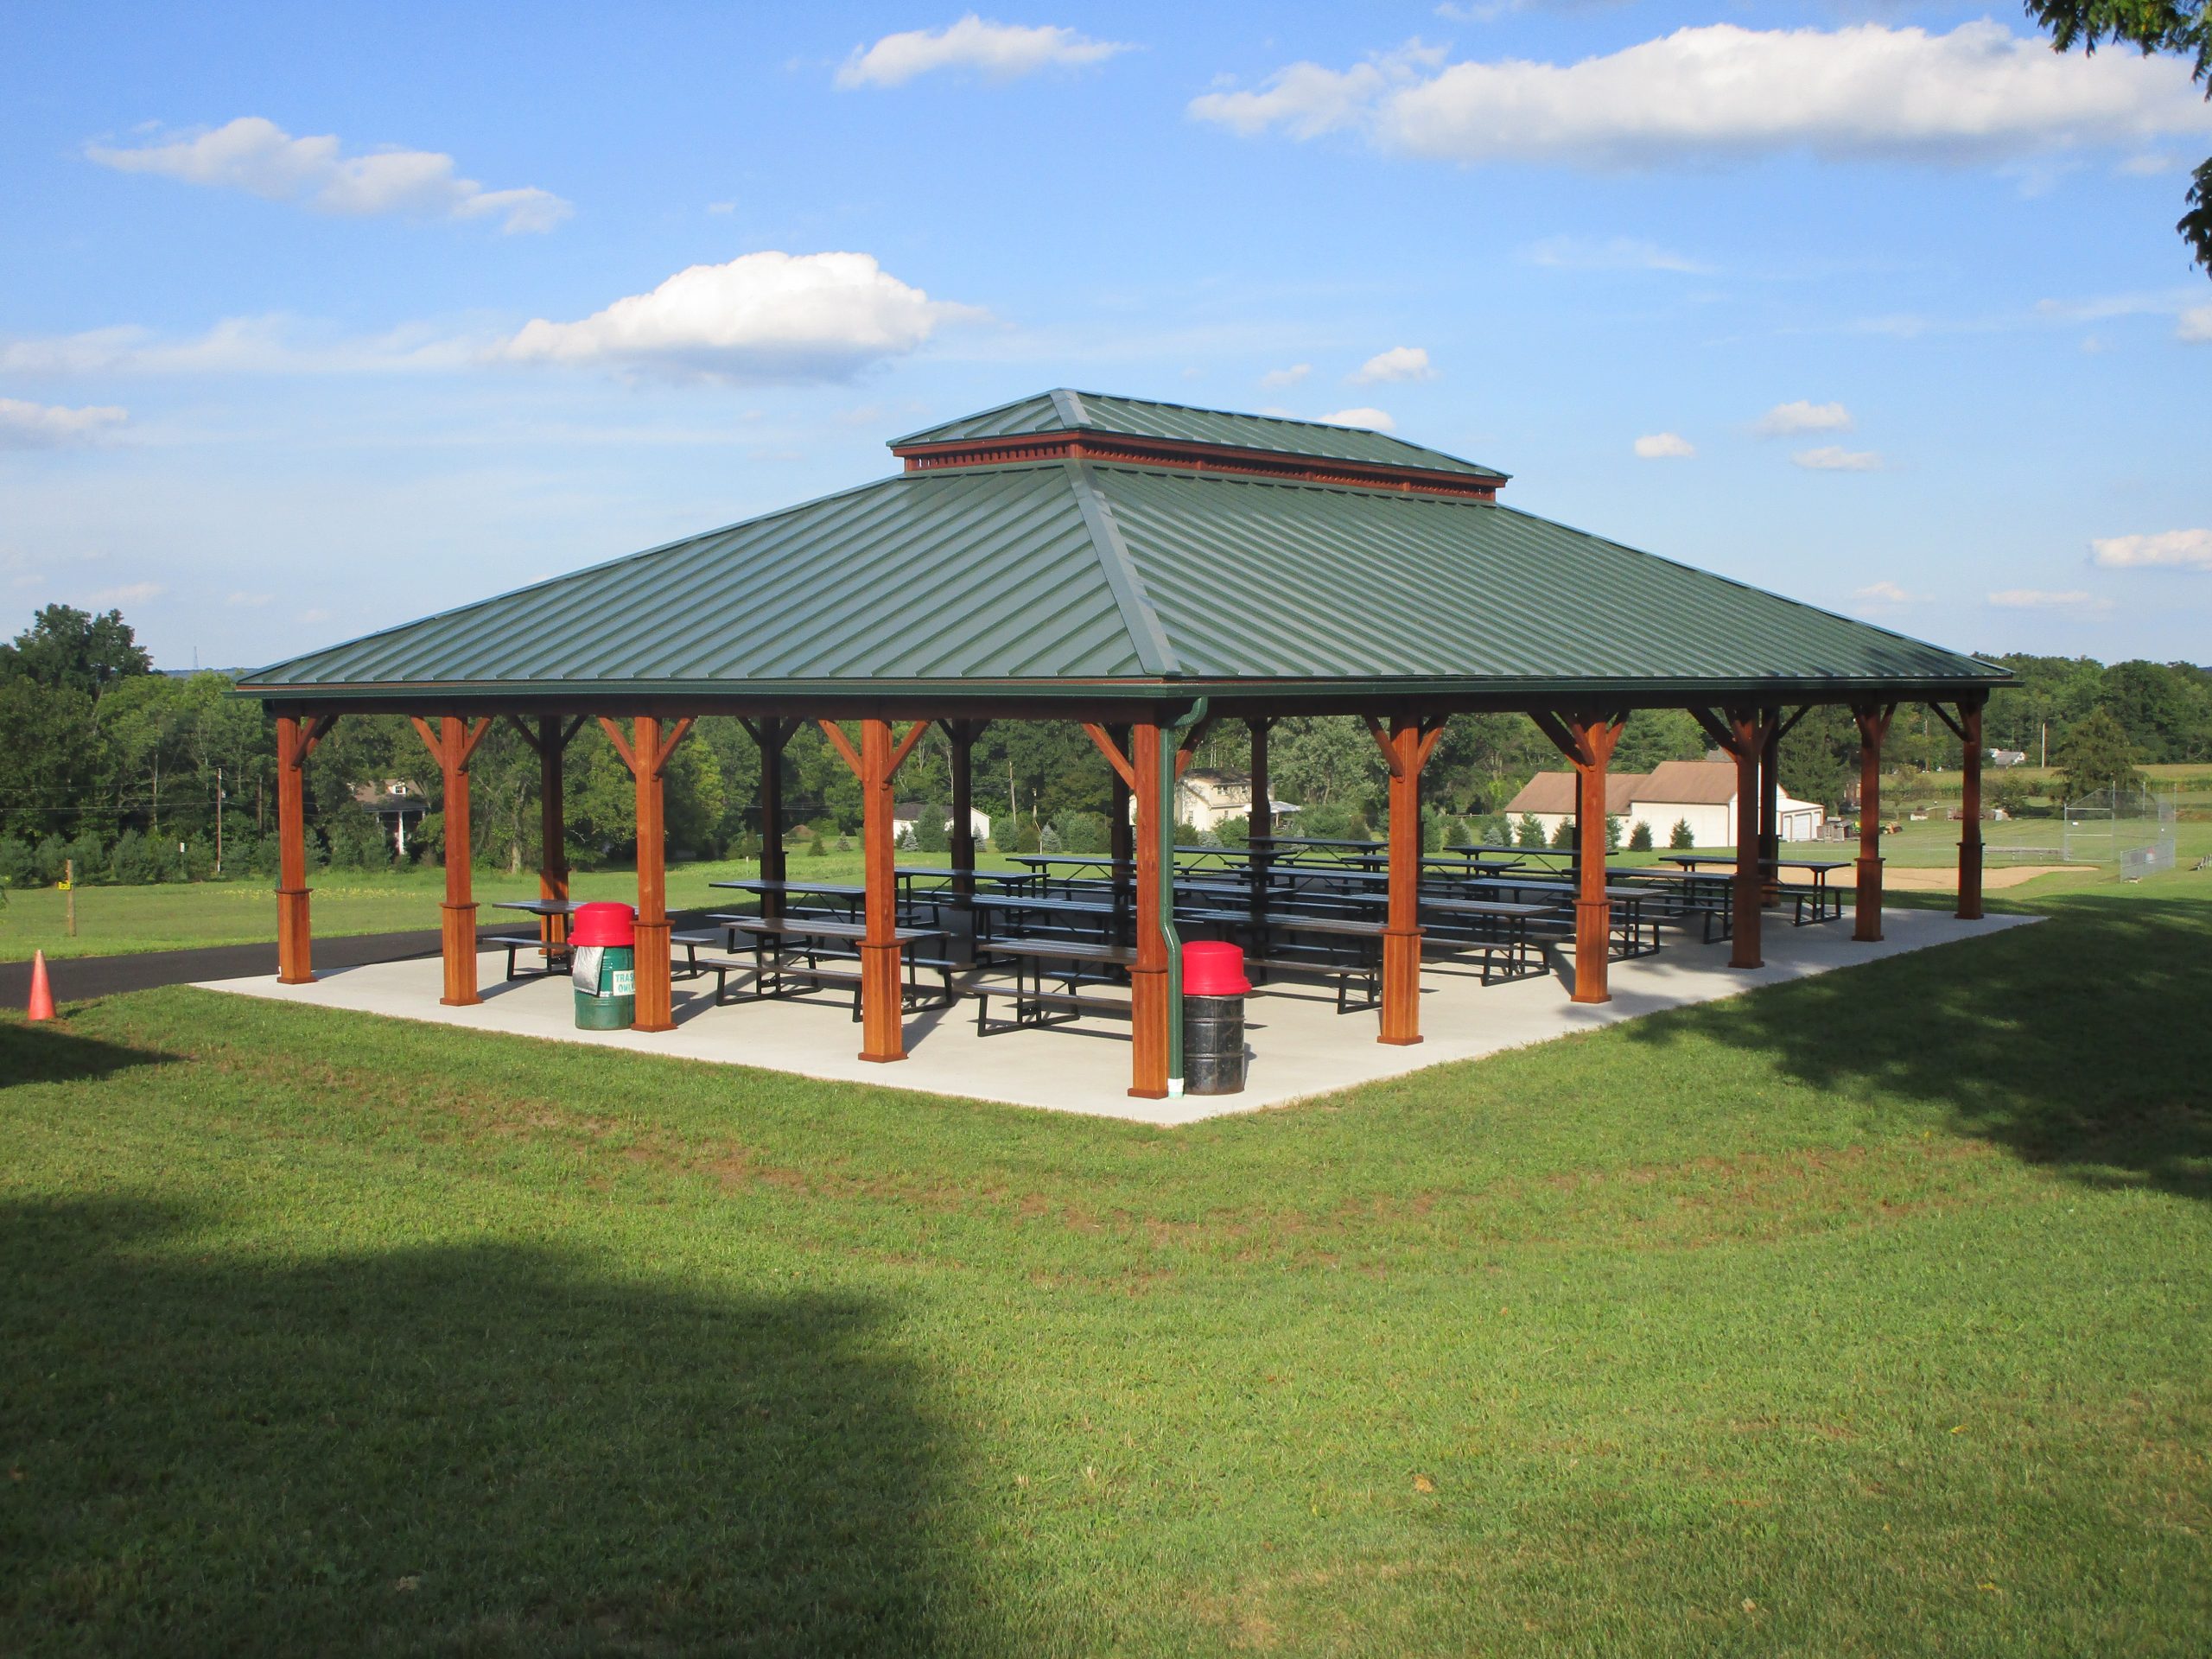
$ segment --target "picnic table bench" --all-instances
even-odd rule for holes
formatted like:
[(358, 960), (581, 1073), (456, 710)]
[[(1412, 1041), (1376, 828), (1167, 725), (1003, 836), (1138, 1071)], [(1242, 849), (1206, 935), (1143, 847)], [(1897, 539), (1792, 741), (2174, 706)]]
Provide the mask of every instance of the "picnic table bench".
[[(489, 946), (506, 952), (506, 979), (550, 976), (567, 972), (570, 950), (565, 940), (554, 940), (547, 931), (534, 935), (498, 935), (479, 939), (478, 949)], [(579, 901), (538, 899), (494, 902), (492, 908), (524, 912), (542, 918), (565, 918), (579, 908)], [(525, 950), (540, 952), (544, 960), (537, 969), (518, 969), (517, 957)]]
[[(978, 957), (985, 962), (1001, 958), (1012, 963), (1015, 979), (1010, 991), (978, 979), (969, 987), (977, 1003), (977, 1035), (1016, 1029), (1068, 1023), (1087, 1014), (1122, 1020), (1131, 1017), (1130, 1000), (1084, 994), (1080, 987), (1122, 984), (1137, 957), (1128, 947), (1070, 939), (995, 939), (978, 945)], [(989, 998), (1011, 995), (1015, 1007), (1013, 1019), (993, 1021), (989, 1017)]]
[[(1262, 983), (1271, 972), (1300, 972), (1334, 979), (1339, 1014), (1380, 1005), (1382, 923), (1268, 911), (1193, 910), (1185, 919), (1234, 934), (1243, 932), (1253, 937), (1255, 948), (1245, 958), (1247, 970), (1256, 970)], [(1340, 953), (1346, 940), (1356, 941), (1357, 958), (1346, 961)], [(1300, 946), (1294, 941), (1300, 933), (1324, 941), (1319, 946)], [(1363, 1001), (1350, 1001), (1355, 988), (1363, 994)]]
[[(687, 932), (671, 936), (687, 949), (687, 976), (715, 976), (716, 1004), (784, 997), (832, 987), (851, 989), (853, 1020), (861, 1019), (857, 948), (868, 937), (865, 925), (818, 918), (766, 918), (746, 914), (715, 914), (706, 918), (724, 931), (724, 940), (718, 942), (711, 933)], [(901, 965), (906, 976), (901, 1001), (906, 1007), (949, 1006), (958, 995), (950, 976), (956, 964), (945, 957), (902, 950)], [(945, 937), (942, 929), (903, 926), (893, 930), (893, 941), (905, 946)], [(729, 995), (728, 976), (746, 970), (753, 974), (754, 989), (747, 996)], [(918, 976), (925, 968), (938, 974), (938, 987), (923, 988)], [(751, 942), (750, 961), (735, 955), (740, 935)], [(701, 956), (720, 943), (725, 955)], [(823, 966), (825, 956), (833, 963), (854, 964)], [(920, 1001), (927, 991), (933, 1000)]]
[(1433, 938), (1424, 931), (1423, 953), (1452, 957), (1476, 956), (1481, 960), (1482, 984), (1541, 974), (1545, 969), (1541, 948), (1529, 936), (1533, 925), (1559, 914), (1558, 906), (1546, 904), (1452, 898), (1426, 898), (1421, 903), (1421, 912), (1444, 917), (1447, 927), (1464, 930), (1465, 938), (1449, 931)]

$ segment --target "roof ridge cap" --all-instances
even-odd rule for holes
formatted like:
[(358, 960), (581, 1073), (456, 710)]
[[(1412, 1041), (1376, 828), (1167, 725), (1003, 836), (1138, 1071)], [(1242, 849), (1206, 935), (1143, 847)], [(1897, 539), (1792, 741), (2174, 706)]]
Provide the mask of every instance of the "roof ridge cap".
[(1087, 461), (1071, 460), (1065, 463), (1103, 573), (1114, 597), (1141, 669), (1148, 674), (1179, 678), (1182, 670), (1143, 582), (1130, 555), (1111, 505), (1098, 486)]
[(1092, 423), (1089, 413), (1083, 402), (1084, 393), (1069, 389), (1060, 388), (1050, 391), (1049, 397), (1056, 414), (1067, 428), (1089, 428)]

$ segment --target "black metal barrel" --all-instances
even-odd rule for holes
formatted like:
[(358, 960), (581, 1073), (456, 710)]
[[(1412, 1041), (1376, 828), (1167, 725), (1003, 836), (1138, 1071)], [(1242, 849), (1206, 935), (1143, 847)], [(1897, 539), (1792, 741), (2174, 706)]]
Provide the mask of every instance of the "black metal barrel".
[(1241, 995), (1194, 995), (1183, 998), (1185, 1090), (1190, 1095), (1224, 1095), (1242, 1092), (1246, 1083), (1247, 1053), (1244, 1033), (1244, 998)]

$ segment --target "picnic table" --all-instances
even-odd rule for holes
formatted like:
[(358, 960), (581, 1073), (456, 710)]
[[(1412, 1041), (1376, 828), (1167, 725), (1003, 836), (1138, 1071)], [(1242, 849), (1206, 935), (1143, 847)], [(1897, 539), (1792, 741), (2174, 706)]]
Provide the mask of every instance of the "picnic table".
[[(1448, 930), (1435, 941), (1440, 954), (1460, 956), (1473, 954), (1480, 956), (1483, 984), (1489, 985), (1495, 978), (1510, 979), (1532, 976), (1545, 971), (1541, 951), (1529, 937), (1530, 923), (1558, 914), (1553, 905), (1444, 897), (1421, 899), (1422, 912), (1444, 917)], [(1452, 936), (1454, 926), (1468, 934), (1463, 940)], [(1424, 952), (1431, 947), (1425, 938)]]
[[(1186, 920), (1253, 938), (1255, 954), (1248, 954), (1246, 968), (1258, 972), (1262, 983), (1270, 970), (1313, 973), (1335, 979), (1338, 1014), (1380, 1006), (1382, 923), (1344, 918), (1243, 909), (1191, 911)], [(1348, 961), (1339, 955), (1344, 941), (1355, 941), (1356, 957)], [(1295, 943), (1300, 934), (1323, 941), (1319, 946), (1304, 946)], [(1363, 993), (1364, 1000), (1355, 1004), (1349, 997), (1355, 986)]]
[[(1763, 869), (1771, 872), (1792, 868), (1810, 873), (1811, 881), (1804, 887), (1794, 887), (1789, 894), (1794, 906), (1793, 925), (1804, 926), (1838, 918), (1842, 914), (1842, 891), (1829, 885), (1828, 878), (1834, 871), (1852, 868), (1850, 861), (1778, 858), (1761, 861)], [(1704, 864), (1723, 864), (1734, 868), (1738, 861), (1732, 855), (1674, 855), (1667, 860), (1695, 874)]]
[(1081, 987), (1122, 984), (1137, 957), (1134, 949), (1112, 944), (1035, 938), (992, 940), (978, 946), (978, 958), (987, 963), (1001, 958), (1013, 965), (1014, 1014), (1011, 1020), (990, 1020), (989, 998), (1010, 994), (978, 978), (970, 988), (977, 1001), (977, 1035), (1000, 1031), (1067, 1023), (1089, 1013), (1124, 1019), (1131, 1016), (1128, 1001), (1084, 994)]
[[(701, 957), (700, 950), (715, 944), (711, 935), (693, 932), (674, 935), (673, 941), (687, 947), (690, 976), (715, 976), (717, 1004), (794, 995), (833, 986), (851, 989), (853, 1020), (861, 1020), (860, 976), (855, 968), (822, 966), (822, 957), (857, 963), (857, 947), (869, 938), (865, 925), (819, 917), (763, 917), (745, 913), (716, 913), (706, 918), (725, 931), (724, 949), (734, 957), (741, 934), (751, 942), (751, 963)], [(957, 996), (950, 978), (954, 963), (944, 957), (926, 957), (912, 950), (902, 952), (902, 966), (906, 977), (902, 998), (909, 1007), (919, 1005), (918, 969), (927, 967), (939, 975), (938, 1001), (925, 1006), (948, 1006)], [(893, 929), (892, 941), (904, 946), (946, 937), (940, 928), (902, 926)], [(750, 966), (755, 988), (748, 996), (731, 997), (728, 991), (728, 975)]]
[[(568, 971), (566, 966), (555, 966), (556, 957), (565, 964), (570, 951), (565, 938), (556, 939), (550, 926), (535, 936), (500, 935), (479, 941), (479, 948), (487, 944), (496, 949), (504, 949), (507, 958), (505, 979), (550, 976)], [(545, 921), (573, 915), (582, 901), (539, 899), (495, 901), (491, 908), (525, 912)], [(538, 950), (544, 959), (541, 967), (518, 970), (516, 959), (524, 950)]]

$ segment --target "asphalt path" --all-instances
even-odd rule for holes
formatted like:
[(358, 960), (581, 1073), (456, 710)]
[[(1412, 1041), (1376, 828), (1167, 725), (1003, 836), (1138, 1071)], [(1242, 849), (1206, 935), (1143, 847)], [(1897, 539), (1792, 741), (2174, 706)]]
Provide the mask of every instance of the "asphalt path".
[[(276, 942), (270, 942), (124, 955), (77, 957), (48, 961), (50, 982), (57, 1001), (79, 1001), (175, 984), (274, 975), (277, 969)], [(318, 970), (437, 955), (442, 948), (441, 933), (434, 930), (315, 938), (313, 944), (313, 963)], [(0, 1006), (21, 1008), (28, 1003), (31, 971), (29, 962), (0, 963)], [(513, 931), (511, 926), (480, 930), (484, 933)]]

